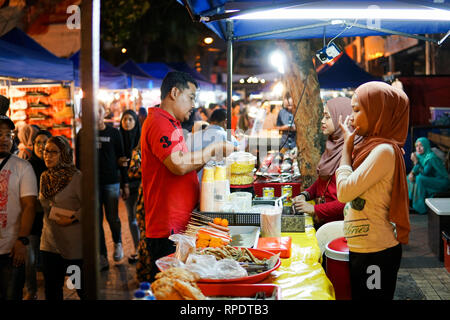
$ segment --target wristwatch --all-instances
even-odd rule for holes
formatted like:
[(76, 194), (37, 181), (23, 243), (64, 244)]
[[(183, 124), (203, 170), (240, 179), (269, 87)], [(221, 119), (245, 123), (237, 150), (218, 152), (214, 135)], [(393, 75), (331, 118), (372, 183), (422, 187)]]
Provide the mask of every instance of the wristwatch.
[(21, 241), (25, 246), (29, 244), (30, 240), (29, 242), (29, 239), (26, 237), (21, 236), (23, 237), (18, 237), (17, 241), (18, 240)]

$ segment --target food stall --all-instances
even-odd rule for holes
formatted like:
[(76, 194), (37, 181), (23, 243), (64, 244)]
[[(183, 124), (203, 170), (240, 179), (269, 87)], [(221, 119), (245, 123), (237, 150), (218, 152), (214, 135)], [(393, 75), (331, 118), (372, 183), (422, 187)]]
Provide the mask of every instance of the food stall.
[(62, 135), (68, 138), (69, 142), (73, 144), (74, 134), (73, 89), (73, 66), (70, 60), (58, 58), (36, 42), (21, 30), (14, 28), (0, 38), (0, 74), (2, 82), (0, 89), (0, 93), (10, 99), (10, 105), (8, 115), (19, 128), (21, 124), (37, 125), (39, 128), (48, 130), (54, 135)]
[(230, 183), (250, 183), (256, 171), (256, 157), (247, 152), (236, 152), (218, 162), (210, 161), (204, 168), (201, 184), (200, 207), (193, 211), (186, 230), (179, 234), (174, 234), (169, 237), (176, 245), (176, 253), (159, 259), (156, 263), (162, 272), (158, 278), (170, 277), (177, 273), (176, 278), (194, 272), (195, 281), (190, 281), (189, 292), (198, 293), (191, 296), (179, 291), (176, 284), (171, 290), (167, 290), (166, 281), (176, 282), (176, 279), (156, 281), (151, 286), (157, 300), (190, 298), (195, 299), (238, 299), (245, 298), (249, 299), (262, 294), (263, 298), (271, 300), (286, 299), (306, 299), (331, 300), (335, 299), (333, 287), (321, 265), (321, 251), (317, 243), (312, 220), (306, 216), (283, 210), (291, 207), (291, 194), (285, 194), (280, 198), (273, 194), (257, 197), (249, 192), (233, 192)]

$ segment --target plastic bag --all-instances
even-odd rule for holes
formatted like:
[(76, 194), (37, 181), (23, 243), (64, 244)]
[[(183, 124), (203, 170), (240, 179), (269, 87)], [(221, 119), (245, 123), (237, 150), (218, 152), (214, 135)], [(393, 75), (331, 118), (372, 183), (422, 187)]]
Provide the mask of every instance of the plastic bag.
[(175, 257), (179, 260), (184, 263), (187, 259), (189, 255), (190, 254), (194, 252), (195, 252), (196, 244), (196, 238), (194, 237), (181, 234), (173, 234), (168, 238), (177, 244), (176, 245)]
[(218, 261), (216, 259), (213, 255), (205, 255), (191, 254), (188, 258), (186, 262), (185, 267), (194, 272), (198, 273), (202, 279), (230, 279), (244, 277), (248, 276), (247, 271), (242, 267), (241, 267), (237, 261), (230, 259), (222, 259)]
[(156, 266), (157, 266), (160, 271), (164, 271), (170, 268), (175, 267), (184, 267), (184, 263), (183, 263), (178, 259), (172, 256), (171, 257), (167, 256), (165, 257), (163, 257), (155, 261)]

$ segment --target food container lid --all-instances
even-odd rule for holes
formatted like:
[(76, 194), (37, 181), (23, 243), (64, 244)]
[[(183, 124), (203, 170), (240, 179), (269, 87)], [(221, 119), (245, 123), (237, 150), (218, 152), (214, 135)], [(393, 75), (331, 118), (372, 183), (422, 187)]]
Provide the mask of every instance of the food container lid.
[(235, 162), (256, 162), (256, 157), (250, 153), (246, 152), (239, 151), (231, 153), (228, 157), (227, 156), (228, 161)]
[(347, 261), (349, 260), (348, 255), (349, 257), (349, 249), (347, 243), (347, 239), (344, 237), (340, 237), (329, 242), (326, 246), (325, 255), (329, 258), (340, 261)]

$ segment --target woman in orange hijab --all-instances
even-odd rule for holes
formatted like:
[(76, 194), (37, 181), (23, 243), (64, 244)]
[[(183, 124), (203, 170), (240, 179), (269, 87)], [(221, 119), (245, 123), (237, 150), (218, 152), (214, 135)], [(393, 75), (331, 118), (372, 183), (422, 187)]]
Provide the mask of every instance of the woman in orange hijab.
[[(408, 208), (408, 191), (405, 177), (406, 173), (402, 149), (407, 136), (409, 116), (409, 99), (403, 91), (382, 82), (368, 82), (357, 88), (352, 99), (352, 113), (344, 122), (340, 121), (341, 128), (344, 132), (344, 143), (340, 165), (336, 172), (337, 190), (338, 200), (346, 204), (344, 211), (344, 232), (350, 252), (349, 259), (352, 299), (393, 299), (402, 252), (401, 244), (407, 244), (410, 230)], [(356, 135), (363, 136), (363, 140), (354, 147), (353, 141)], [(356, 129), (352, 133), (349, 125)]]

